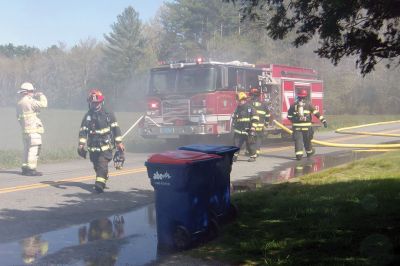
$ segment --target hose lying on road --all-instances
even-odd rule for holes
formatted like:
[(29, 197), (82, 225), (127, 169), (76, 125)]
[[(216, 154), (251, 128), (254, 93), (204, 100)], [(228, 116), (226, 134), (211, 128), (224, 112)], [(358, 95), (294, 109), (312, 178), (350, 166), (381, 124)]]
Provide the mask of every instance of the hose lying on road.
[[(400, 149), (400, 144), (344, 144), (321, 141), (313, 139), (312, 143), (318, 144), (324, 146), (332, 147), (353, 148), (357, 148), (376, 149)], [(275, 124), (286, 132), (290, 134), (294, 133), (293, 132), (293, 131), (286, 127), (282, 124), (275, 120), (272, 120)]]

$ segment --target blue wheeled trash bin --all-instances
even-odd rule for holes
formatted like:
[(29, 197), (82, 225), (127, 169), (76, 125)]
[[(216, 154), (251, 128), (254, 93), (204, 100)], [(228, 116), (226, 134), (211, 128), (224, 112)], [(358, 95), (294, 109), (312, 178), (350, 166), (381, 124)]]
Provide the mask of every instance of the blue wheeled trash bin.
[(238, 211), (236, 206), (230, 202), (230, 176), (234, 153), (240, 149), (235, 146), (212, 145), (202, 144), (193, 144), (184, 146), (177, 148), (180, 150), (196, 151), (211, 154), (221, 155), (223, 159), (217, 162), (215, 171), (216, 175), (213, 181), (213, 185), (211, 187), (209, 202), (211, 215), (221, 222), (226, 222), (235, 219)]
[(170, 248), (185, 249), (189, 247), (193, 241), (200, 239), (215, 230), (218, 230), (218, 223), (209, 217), (208, 205), (210, 186), (212, 178), (215, 174), (211, 172), (216, 168), (215, 165), (223, 157), (216, 155), (192, 151), (176, 150), (155, 154), (149, 157), (145, 164), (150, 180), (155, 192), (155, 199), (158, 247), (163, 248)]

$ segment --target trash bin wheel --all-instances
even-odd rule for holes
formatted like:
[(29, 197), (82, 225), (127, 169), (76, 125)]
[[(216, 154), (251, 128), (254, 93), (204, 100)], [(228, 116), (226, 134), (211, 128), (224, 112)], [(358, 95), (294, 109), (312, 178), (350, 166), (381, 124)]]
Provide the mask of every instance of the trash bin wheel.
[(219, 223), (219, 217), (217, 213), (213, 210), (211, 209), (209, 209), (209, 218), (210, 220), (213, 219), (218, 223)]
[(227, 215), (227, 222), (230, 222), (234, 220), (238, 217), (238, 212), (239, 214), (238, 208), (235, 204), (231, 203), (230, 202), (229, 209)]
[(220, 227), (218, 221), (214, 219), (211, 218), (209, 221), (208, 227), (207, 230), (207, 240), (209, 241), (214, 239), (218, 237), (220, 231)]
[(180, 225), (176, 227), (173, 233), (173, 238), (174, 244), (177, 249), (182, 249), (180, 250), (186, 249), (190, 246), (191, 240), (191, 236), (189, 232), (186, 228), (186, 227)]

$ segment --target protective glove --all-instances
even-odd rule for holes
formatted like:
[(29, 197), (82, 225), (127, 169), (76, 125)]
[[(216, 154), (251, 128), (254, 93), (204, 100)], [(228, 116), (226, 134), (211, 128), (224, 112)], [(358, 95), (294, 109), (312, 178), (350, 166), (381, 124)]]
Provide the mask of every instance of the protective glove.
[(117, 149), (123, 152), (125, 149), (124, 145), (121, 143), (117, 143), (119, 144), (116, 144)]
[(78, 155), (83, 158), (86, 159), (87, 151), (86, 149), (85, 151), (84, 145), (79, 145), (78, 149), (77, 150)]
[(323, 121), (324, 128), (327, 128), (328, 126), (327, 121)]
[(118, 149), (115, 153), (113, 157), (114, 167), (117, 169), (115, 170), (119, 170), (123, 168), (123, 165), (125, 160), (125, 156), (123, 151)]

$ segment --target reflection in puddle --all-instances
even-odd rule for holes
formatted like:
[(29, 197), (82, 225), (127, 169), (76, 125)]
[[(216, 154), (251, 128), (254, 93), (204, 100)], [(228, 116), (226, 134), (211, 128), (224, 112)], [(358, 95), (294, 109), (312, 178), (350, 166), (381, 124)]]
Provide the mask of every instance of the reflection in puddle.
[(37, 259), (47, 254), (49, 245), (48, 241), (45, 241), (40, 238), (42, 237), (38, 235), (23, 239), (20, 243), (22, 250), (22, 259), (25, 264), (30, 264), (34, 263)]
[(155, 211), (154, 204), (152, 204), (132, 212), (94, 220), (87, 224), (78, 225), (68, 228), (37, 235), (14, 242), (0, 245), (0, 257), (3, 265), (112, 265), (116, 264), (121, 265), (141, 265), (152, 262), (157, 259), (157, 245)]
[(304, 175), (321, 171), (321, 170), (333, 167), (347, 163), (376, 154), (377, 153), (361, 153), (349, 151), (336, 153), (324, 155), (316, 155), (310, 158), (305, 158), (300, 161), (296, 161), (285, 164), (274, 170), (269, 172), (260, 172), (257, 177), (246, 180), (237, 181), (232, 183), (232, 193), (241, 192), (257, 189), (263, 186), (281, 182), (287, 182), (292, 180), (297, 177)]

